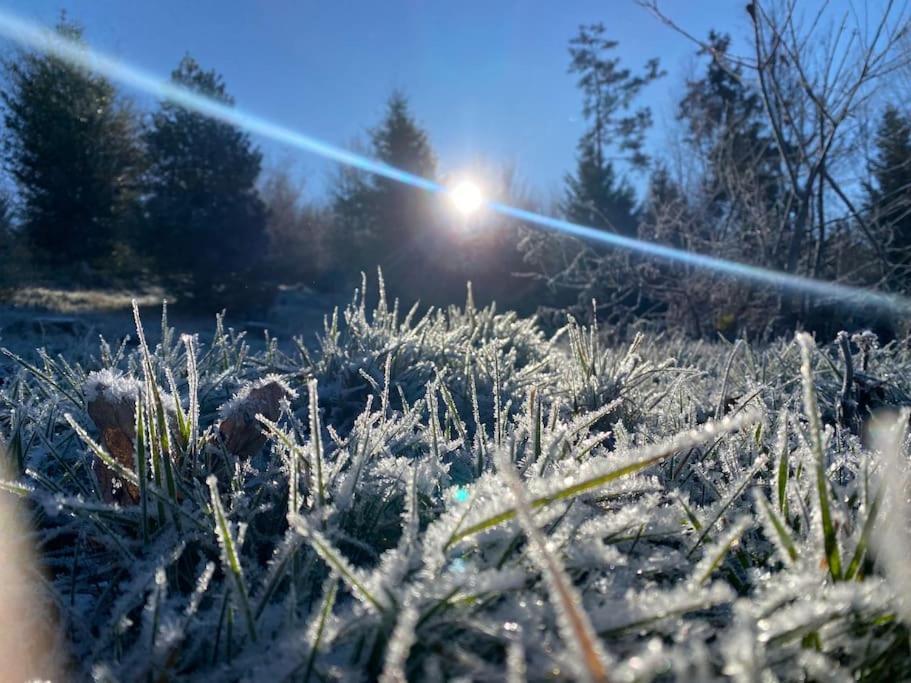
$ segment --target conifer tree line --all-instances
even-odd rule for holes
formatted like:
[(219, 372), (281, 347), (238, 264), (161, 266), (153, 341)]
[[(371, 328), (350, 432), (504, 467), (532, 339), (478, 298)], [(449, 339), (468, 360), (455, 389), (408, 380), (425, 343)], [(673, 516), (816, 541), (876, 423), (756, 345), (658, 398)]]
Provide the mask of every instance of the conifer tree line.
[[(463, 297), (469, 279), (477, 297), (547, 314), (569, 308), (578, 316), (597, 315), (619, 333), (645, 323), (699, 336), (775, 334), (799, 326), (822, 330), (848, 324), (900, 328), (863, 310), (833, 316), (831, 306), (799, 295), (548, 233), (491, 215), (453, 229), (454, 216), (436, 195), (344, 167), (336, 172), (325, 200), (312, 200), (287, 168), (265, 169), (262, 152), (246, 133), (166, 101), (144, 112), (107, 79), (39, 52), (17, 52), (6, 59), (2, 93), (2, 148), (5, 176), (0, 192), (0, 290), (35, 279), (88, 286), (160, 285), (185, 308), (262, 311), (279, 284), (303, 283), (318, 289), (344, 289), (380, 265), (392, 295), (436, 305)], [(576, 80), (586, 128), (576, 147), (576, 165), (566, 176), (559, 201), (546, 202), (528, 195), (513, 170), (490, 167), (482, 173), (485, 188), (499, 200), (615, 233), (790, 273), (911, 295), (911, 116), (900, 90), (911, 83), (907, 18), (887, 3), (862, 42), (832, 31), (828, 18), (797, 16), (791, 4), (770, 2), (746, 6), (753, 34), (748, 53), (733, 50), (730, 35), (714, 31), (693, 40), (694, 64), (683, 83), (674, 83), (657, 58), (637, 66), (624, 64), (615, 39), (601, 23), (582, 26), (568, 43), (567, 76)], [(403, 170), (445, 183), (449, 180), (405, 94), (396, 92), (358, 150)], [(229, 105), (234, 103), (222, 76), (186, 56), (170, 75), (174, 82)], [(642, 94), (658, 86), (682, 93), (673, 121), (658, 131)], [(82, 42), (80, 26), (63, 17), (55, 30)], [(645, 9), (675, 28), (653, 0), (638, 0)]]

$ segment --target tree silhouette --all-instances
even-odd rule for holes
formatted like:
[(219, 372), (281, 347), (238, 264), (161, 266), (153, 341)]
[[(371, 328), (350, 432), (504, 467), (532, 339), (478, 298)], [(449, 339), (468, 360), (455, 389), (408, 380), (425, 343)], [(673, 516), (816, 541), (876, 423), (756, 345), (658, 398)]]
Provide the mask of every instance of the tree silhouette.
[[(261, 270), (268, 246), (265, 208), (257, 193), (256, 183), (261, 167), (261, 155), (247, 135), (229, 124), (187, 110), (175, 103), (164, 100), (153, 118), (145, 137), (149, 160), (147, 183), (145, 249), (152, 258), (158, 274), (179, 297), (199, 308), (226, 307), (245, 310), (258, 302), (268, 291), (268, 275)], [(205, 71), (188, 55), (172, 74), (172, 81), (223, 103), (234, 104), (222, 79), (215, 71)]]
[(652, 120), (648, 107), (633, 108), (636, 97), (646, 85), (663, 75), (655, 59), (648, 61), (642, 74), (634, 75), (629, 69), (621, 67), (620, 58), (609, 56), (619, 43), (604, 38), (605, 29), (601, 23), (580, 27), (579, 33), (570, 43), (571, 62), (568, 72), (579, 75), (577, 83), (583, 95), (583, 115), (590, 123), (590, 127), (579, 141), (577, 167), (574, 174), (566, 177), (566, 195), (561, 207), (565, 215), (572, 220), (628, 235), (635, 235), (635, 195), (630, 185), (618, 176), (610, 151), (615, 150), (620, 158), (641, 169), (649, 161), (643, 150), (645, 134)]
[[(143, 159), (137, 142), (135, 117), (108, 80), (53, 57), (36, 53), (21, 53), (5, 63), (7, 83), (0, 96), (4, 105), (5, 138), (4, 151), (8, 168), (18, 187), (22, 202), (22, 228), (26, 240), (38, 259), (57, 266), (77, 262), (107, 264), (116, 243), (136, 216), (137, 182)], [(81, 41), (82, 29), (62, 18), (55, 30), (66, 38)]]
[[(426, 191), (387, 178), (367, 176), (361, 172), (344, 171), (336, 178), (333, 206), (341, 230), (352, 238), (354, 258), (363, 269), (371, 269), (382, 265), (387, 280), (393, 287), (400, 286), (409, 288), (426, 264), (435, 247), (433, 199)], [(426, 133), (417, 123), (410, 111), (407, 98), (400, 92), (394, 92), (387, 103), (384, 118), (370, 133), (370, 154), (393, 167), (433, 180), (436, 174), (436, 161)]]
[(884, 111), (875, 139), (875, 155), (870, 164), (871, 182), (867, 188), (868, 202), (881, 226), (885, 229), (888, 236), (890, 261), (898, 268), (894, 281), (905, 292), (911, 290), (911, 118), (893, 106), (888, 106)]

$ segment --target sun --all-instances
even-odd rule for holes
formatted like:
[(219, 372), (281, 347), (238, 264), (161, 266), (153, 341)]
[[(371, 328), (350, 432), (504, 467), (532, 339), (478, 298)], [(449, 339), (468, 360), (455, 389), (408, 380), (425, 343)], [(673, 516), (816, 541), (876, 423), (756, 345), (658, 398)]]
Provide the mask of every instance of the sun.
[(450, 200), (457, 211), (466, 216), (476, 213), (482, 206), (484, 202), (483, 194), (477, 184), (469, 180), (462, 180), (453, 186), (449, 193)]

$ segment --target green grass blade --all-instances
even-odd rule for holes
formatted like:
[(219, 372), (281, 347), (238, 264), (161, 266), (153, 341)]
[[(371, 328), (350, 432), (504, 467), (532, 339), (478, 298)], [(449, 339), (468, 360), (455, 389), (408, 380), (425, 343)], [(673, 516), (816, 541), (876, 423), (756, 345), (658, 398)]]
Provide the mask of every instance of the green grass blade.
[(558, 557), (550, 549), (545, 538), (534, 521), (524, 488), (505, 449), (497, 451), (497, 467), (499, 473), (513, 493), (517, 518), (531, 545), (530, 557), (543, 571), (555, 609), (561, 638), (573, 654), (573, 659), (579, 669), (580, 678), (590, 681), (608, 683), (607, 656), (583, 607), (581, 597)]
[(84, 402), (81, 397), (67, 390), (47, 374), (36, 367), (5, 348), (0, 348), (0, 352), (24, 368), (39, 380), (52, 387), (68, 398), (73, 404), (80, 408), (84, 408)]
[(371, 593), (359, 573), (337, 549), (333, 544), (311, 525), (309, 521), (300, 515), (293, 515), (288, 518), (292, 528), (304, 537), (314, 550), (340, 577), (358, 598), (378, 612), (383, 612), (387, 610), (387, 605)]
[(175, 417), (178, 434), (182, 443), (181, 446), (185, 451), (189, 445), (189, 419), (179, 399), (179, 395), (176, 382), (173, 373), (170, 369), (166, 369), (165, 373), (168, 384), (175, 403)]
[(532, 431), (533, 437), (532, 450), (533, 448), (532, 462), (537, 462), (541, 456), (542, 450), (542, 410), (540, 397), (538, 396), (537, 387), (532, 387), (530, 395), (530, 401), (532, 405), (529, 416), (533, 423)]
[[(120, 477), (138, 486), (139, 482), (137, 474), (124, 466), (116, 460), (101, 446), (95, 442), (77, 422), (68, 414), (64, 414), (64, 418), (83, 443), (100, 459)], [(147, 491), (161, 503), (166, 503), (173, 511), (175, 515), (182, 514), (184, 518), (188, 520), (201, 529), (205, 528), (201, 522), (191, 514), (185, 511), (165, 493), (158, 488), (147, 485)]]
[(256, 626), (251, 607), (241, 565), (234, 538), (231, 533), (218, 491), (216, 477), (212, 475), (207, 478), (207, 483), (210, 489), (212, 509), (215, 520), (215, 529), (221, 551), (224, 573), (231, 578), (235, 596), (246, 623), (249, 637), (254, 643), (257, 639)]
[(715, 511), (710, 520), (705, 523), (701, 532), (696, 541), (688, 553), (688, 557), (692, 555), (709, 534), (724, 513), (743, 492), (758, 472), (766, 466), (767, 458), (761, 455), (755, 462), (753, 466), (742, 476), (740, 480), (717, 506)]
[(325, 497), (323, 475), (323, 450), (318, 402), (318, 392), (317, 379), (308, 382), (309, 398), (310, 440), (310, 448), (312, 459), (311, 474), (313, 478), (312, 487), (317, 508), (322, 507), (325, 502)]
[(692, 508), (679, 496), (675, 497), (683, 509), (689, 522), (695, 531), (700, 531), (703, 525), (699, 520)]
[(317, 620), (313, 626), (310, 642), (310, 649), (304, 669), (302, 680), (307, 683), (310, 679), (318, 652), (319, 652), (328, 621), (334, 607), (338, 589), (338, 576), (332, 573), (323, 586), (323, 598), (319, 610)]
[(288, 515), (299, 513), (301, 504), (300, 495), (300, 480), (302, 463), (307, 469), (309, 475), (309, 464), (306, 460), (303, 447), (297, 443), (295, 438), (276, 424), (259, 414), (255, 417), (263, 426), (268, 436), (281, 444), (289, 452), (289, 471)]
[[(177, 504), (177, 492), (173, 469), (172, 455), (167, 417), (163, 404), (159, 388), (155, 379), (151, 355), (145, 337), (136, 300), (133, 300), (133, 313), (138, 337), (147, 392), (152, 401), (151, 408), (155, 415), (154, 425), (155, 429), (150, 431), (159, 443), (153, 445), (153, 463), (157, 452), (161, 472), (164, 474), (166, 489), (171, 500)], [(180, 529), (179, 518), (175, 512), (174, 518), (175, 526)], [(161, 485), (160, 479), (156, 478), (156, 485)], [(156, 476), (160, 476), (160, 472), (156, 471)]]
[(695, 585), (703, 585), (707, 581), (724, 560), (728, 553), (738, 542), (751, 525), (750, 517), (743, 517), (733, 523), (729, 529), (715, 545), (707, 547), (706, 554), (695, 568), (694, 573)]
[(120, 477), (138, 486), (139, 480), (135, 472), (131, 471), (114, 458), (99, 444), (92, 439), (81, 425), (80, 426), (69, 413), (65, 413), (63, 417), (79, 438), (100, 460)]
[[(529, 503), (532, 509), (538, 509), (559, 501), (566, 501), (658, 464), (680, 450), (690, 448), (726, 433), (730, 433), (756, 420), (756, 414), (747, 412), (731, 419), (708, 423), (700, 429), (682, 433), (666, 441), (644, 449), (640, 458), (617, 465), (613, 464), (614, 456), (608, 462), (608, 466), (594, 475), (545, 495), (534, 498)], [(444, 550), (467, 537), (486, 531), (515, 518), (516, 514), (515, 508), (509, 508), (478, 522), (453, 533), (444, 546)]]
[(199, 378), (196, 359), (196, 351), (194, 337), (185, 334), (182, 338), (186, 348), (188, 389), (189, 445), (190, 456), (195, 460), (198, 445), (199, 431)]
[(787, 434), (787, 413), (783, 410), (780, 416), (779, 449), (776, 479), (778, 506), (780, 512), (786, 520), (788, 515), (787, 490), (790, 472), (788, 435)]
[(865, 519), (860, 538), (850, 561), (845, 571), (844, 580), (849, 581), (857, 577), (869, 543), (879, 512), (881, 501), (882, 488), (880, 488), (871, 502)]
[(299, 534), (289, 531), (285, 539), (275, 551), (266, 577), (263, 582), (263, 586), (259, 593), (255, 610), (255, 617), (259, 618), (285, 576), (287, 568), (295, 556), (296, 552), (303, 542), (303, 538)]
[(0, 491), (2, 491), (16, 496), (21, 498), (25, 498), (32, 494), (35, 490), (33, 487), (14, 481), (0, 480)]
[(841, 560), (836, 531), (834, 526), (829, 493), (829, 482), (826, 474), (823, 435), (812, 369), (812, 353), (815, 346), (811, 336), (802, 332), (798, 337), (802, 356), (801, 371), (804, 388), (804, 406), (809, 425), (810, 440), (815, 460), (816, 485), (822, 521), (824, 548), (830, 574), (835, 582), (842, 579)]
[(147, 458), (145, 443), (145, 429), (143, 417), (143, 401), (141, 396), (137, 396), (135, 412), (136, 418), (135, 428), (136, 440), (134, 451), (135, 464), (140, 495), (141, 525), (142, 537), (144, 542), (148, 542), (148, 523)]
[(458, 432), (464, 446), (468, 447), (469, 443), (464, 424), (460, 419), (459, 414), (452, 396), (442, 379), (438, 378), (439, 387), (440, 393), (443, 398), (451, 421)]
[(778, 547), (784, 551), (784, 562), (789, 563), (797, 562), (798, 556), (798, 552), (793, 538), (782, 520), (769, 504), (764, 495), (757, 491), (755, 494), (755, 501), (761, 515), (765, 517), (774, 532), (775, 538), (769, 540), (777, 540)]

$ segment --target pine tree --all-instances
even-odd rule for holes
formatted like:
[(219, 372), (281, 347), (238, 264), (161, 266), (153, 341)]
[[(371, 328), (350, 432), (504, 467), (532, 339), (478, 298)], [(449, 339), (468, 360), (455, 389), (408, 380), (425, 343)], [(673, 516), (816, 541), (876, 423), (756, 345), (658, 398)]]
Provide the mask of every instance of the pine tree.
[[(435, 239), (433, 227), (433, 198), (425, 191), (388, 178), (369, 176), (357, 171), (343, 171), (338, 175), (334, 190), (333, 207), (341, 231), (351, 237), (357, 255), (354, 259), (359, 269), (371, 270), (378, 265), (383, 267), (387, 280), (393, 288), (400, 286), (409, 288), (433, 252)], [(424, 178), (433, 179), (436, 173), (436, 162), (427, 134), (417, 123), (410, 111), (407, 98), (401, 92), (394, 92), (387, 103), (385, 116), (378, 126), (370, 130), (370, 154), (389, 165)]]
[[(1, 94), (6, 130), (4, 149), (7, 165), (22, 197), (23, 233), (36, 258), (57, 266), (81, 262), (108, 266), (112, 252), (136, 216), (138, 182), (143, 157), (136, 136), (136, 118), (108, 80), (43, 53), (21, 53), (5, 64), (7, 83)], [(80, 41), (83, 29), (62, 17), (55, 30), (68, 39)]]
[(570, 45), (571, 62), (569, 72), (578, 75), (578, 85), (583, 95), (583, 114), (590, 123), (590, 128), (579, 141), (576, 173), (566, 177), (566, 194), (561, 209), (570, 220), (632, 236), (636, 233), (635, 197), (632, 188), (618, 174), (610, 153), (612, 149), (633, 167), (642, 168), (649, 162), (643, 150), (646, 131), (651, 124), (651, 113), (647, 107), (633, 109), (634, 101), (644, 87), (661, 76), (657, 60), (650, 60), (641, 75), (635, 75), (628, 69), (621, 67), (619, 58), (609, 56), (619, 43), (604, 38), (605, 29), (601, 23), (582, 27)]
[(567, 174), (565, 179), (566, 195), (561, 208), (567, 219), (584, 225), (601, 227), (613, 232), (628, 235), (636, 235), (635, 196), (633, 188), (625, 181), (616, 177), (616, 171), (613, 164), (599, 156), (593, 142), (583, 138), (574, 176)]
[(375, 239), (376, 223), (372, 205), (373, 195), (370, 177), (363, 172), (343, 165), (335, 175), (331, 193), (331, 208), (337, 224), (340, 240), (347, 242), (347, 261), (349, 265), (349, 275), (357, 276), (359, 271), (368, 266), (367, 249)]
[[(372, 146), (376, 157), (394, 167), (425, 178), (432, 178), (436, 170), (436, 161), (426, 132), (419, 126), (411, 113), (407, 97), (400, 91), (394, 91), (388, 100), (384, 119), (370, 134)], [(380, 185), (396, 182), (386, 179), (380, 179)]]
[(890, 260), (899, 267), (895, 282), (904, 291), (911, 291), (911, 117), (889, 105), (884, 112), (875, 140), (876, 152), (869, 169), (873, 180), (867, 189), (868, 202), (879, 224), (884, 227), (889, 237)]
[[(375, 157), (396, 168), (424, 178), (434, 178), (436, 170), (436, 162), (426, 133), (418, 125), (409, 110), (408, 101), (402, 93), (396, 91), (389, 100), (385, 117), (381, 124), (370, 133)], [(428, 229), (427, 192), (397, 181), (377, 176), (374, 185), (373, 207), (378, 221), (379, 239), (384, 240), (412, 239), (415, 234)]]
[[(146, 220), (143, 243), (163, 281), (185, 302), (198, 308), (227, 307), (244, 311), (262, 301), (271, 289), (263, 265), (268, 245), (266, 230), (266, 210), (257, 192), (256, 183), (261, 167), (261, 155), (247, 135), (231, 125), (185, 109), (173, 102), (165, 101), (154, 115), (145, 137), (149, 160), (147, 181)], [(187, 55), (172, 74), (172, 82), (226, 104), (234, 104), (222, 79), (215, 71), (205, 71)]]
[(731, 37), (710, 31), (706, 48), (699, 50), (699, 55), (709, 57), (704, 76), (687, 82), (685, 95), (679, 104), (678, 117), (686, 126), (686, 141), (706, 163), (706, 174), (702, 181), (707, 193), (711, 197), (712, 211), (719, 220), (725, 215), (740, 223), (748, 212), (756, 213), (756, 203), (771, 208), (784, 192), (779, 150), (766, 126), (763, 105), (758, 93), (745, 79), (742, 66), (726, 59)]

